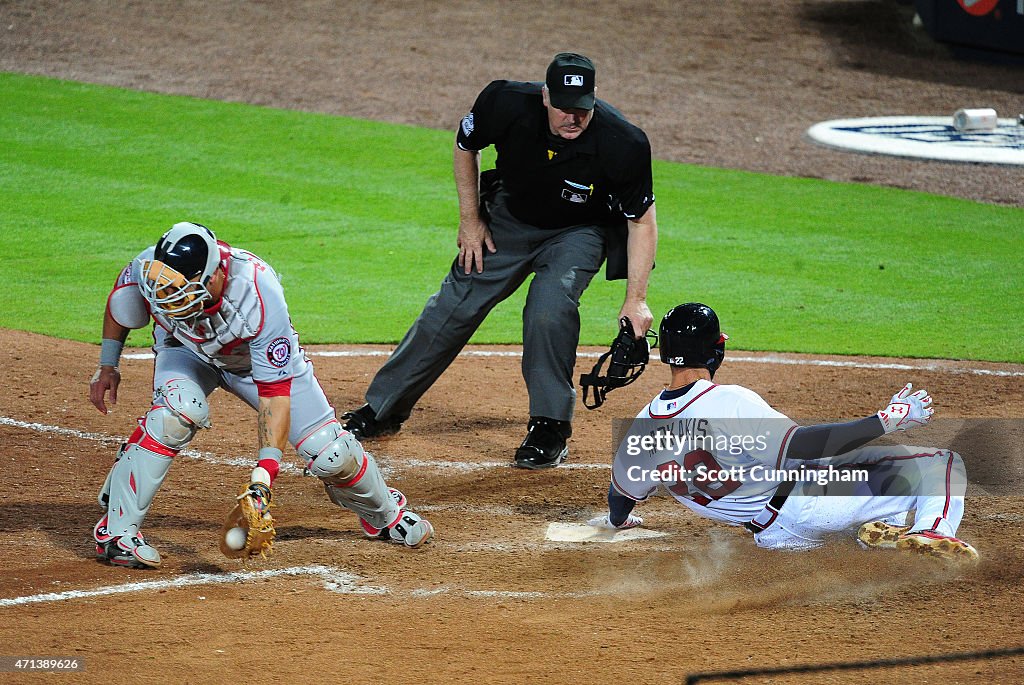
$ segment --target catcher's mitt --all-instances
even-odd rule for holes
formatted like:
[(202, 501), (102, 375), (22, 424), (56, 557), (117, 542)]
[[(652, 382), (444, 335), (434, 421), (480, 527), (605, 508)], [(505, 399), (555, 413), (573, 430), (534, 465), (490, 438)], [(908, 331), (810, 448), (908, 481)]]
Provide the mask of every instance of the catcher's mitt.
[[(603, 404), (607, 394), (613, 389), (626, 386), (635, 381), (643, 372), (648, 362), (651, 345), (650, 337), (654, 338), (656, 345), (656, 336), (650, 331), (644, 338), (635, 338), (631, 322), (626, 316), (620, 320), (620, 330), (609, 351), (600, 356), (590, 373), (581, 375), (579, 382), (583, 390), (583, 404), (589, 409), (596, 409)], [(601, 376), (601, 366), (611, 356), (606, 376)], [(589, 392), (593, 388), (593, 404), (589, 399)]]
[[(237, 503), (226, 518), (220, 534), (220, 549), (226, 557), (248, 559), (257, 556), (264, 558), (272, 551), (272, 542), (276, 534), (273, 518), (269, 511), (271, 504), (271, 489), (263, 482), (253, 482), (243, 488), (237, 499)], [(237, 527), (245, 531), (245, 546), (239, 549), (232, 548), (229, 544), (228, 532)]]

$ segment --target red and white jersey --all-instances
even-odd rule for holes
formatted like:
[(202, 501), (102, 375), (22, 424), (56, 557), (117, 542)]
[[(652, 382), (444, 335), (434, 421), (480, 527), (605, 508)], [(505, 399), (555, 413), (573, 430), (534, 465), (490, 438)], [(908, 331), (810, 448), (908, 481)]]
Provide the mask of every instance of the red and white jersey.
[(613, 462), (612, 484), (621, 495), (640, 501), (650, 496), (663, 484), (674, 497), (700, 515), (736, 524), (747, 523), (762, 510), (779, 485), (774, 472), (784, 468), (784, 455), (797, 424), (771, 407), (755, 392), (737, 385), (718, 385), (700, 379), (683, 395), (667, 390), (661, 393), (637, 415), (629, 432), (620, 444)]
[(108, 303), (111, 314), (119, 324), (129, 328), (141, 328), (148, 320), (140, 320), (139, 312), (147, 311), (156, 324), (154, 328), (155, 352), (171, 347), (186, 347), (202, 359), (229, 373), (251, 377), (261, 387), (289, 380), (303, 371), (307, 361), (298, 341), (298, 336), (291, 324), (283, 291), (278, 275), (266, 262), (251, 253), (220, 242), (220, 264), (227, 274), (221, 299), (208, 308), (193, 322), (185, 323), (151, 311), (140, 289), (143, 262), (153, 259), (155, 246), (151, 246), (138, 255), (120, 274)]

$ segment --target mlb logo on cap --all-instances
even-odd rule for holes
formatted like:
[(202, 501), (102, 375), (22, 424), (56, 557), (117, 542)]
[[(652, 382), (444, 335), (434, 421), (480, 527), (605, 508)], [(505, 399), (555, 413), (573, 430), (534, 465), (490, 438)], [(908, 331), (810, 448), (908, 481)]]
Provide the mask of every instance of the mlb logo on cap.
[(595, 69), (590, 59), (576, 53), (559, 53), (548, 67), (545, 81), (552, 107), (563, 109), (579, 109), (590, 110), (595, 107)]

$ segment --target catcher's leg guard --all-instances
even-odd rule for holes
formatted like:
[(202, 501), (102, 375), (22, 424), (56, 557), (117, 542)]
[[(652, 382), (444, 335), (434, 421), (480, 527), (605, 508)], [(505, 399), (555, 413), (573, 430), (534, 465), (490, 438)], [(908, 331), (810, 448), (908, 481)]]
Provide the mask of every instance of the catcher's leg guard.
[[(372, 525), (366, 519), (360, 518), (360, 523), (365, 536), (371, 538), (390, 539), (388, 528), (379, 528)], [(388, 490), (389, 494), (394, 501), (399, 510), (403, 510), (408, 499), (398, 489), (389, 487)], [(330, 490), (328, 494), (330, 497)]]
[(411, 547), (417, 547), (431, 539), (433, 532), (432, 526), (413, 512), (404, 510), (405, 498), (399, 491), (388, 488), (373, 457), (364, 451), (353, 435), (344, 430), (335, 419), (303, 438), (295, 447), (307, 461), (308, 470), (323, 481), (328, 495), (332, 502), (359, 515), (364, 532), (371, 537), (382, 537), (402, 542)]
[[(148, 416), (120, 451), (119, 456), (107, 478), (106, 504), (107, 512), (97, 527), (96, 542), (103, 542), (122, 535), (133, 535), (137, 532), (156, 492), (162, 483), (170, 466), (173, 456), (179, 451), (156, 442), (147, 432)], [(101, 525), (105, 530), (105, 535), (98, 532)]]
[(411, 511), (406, 510), (401, 513), (400, 519), (388, 530), (391, 540), (404, 543), (408, 547), (417, 548), (433, 539), (434, 530), (431, 524), (425, 519)]
[[(98, 558), (114, 564), (136, 567), (159, 566), (161, 562), (160, 556), (156, 549), (145, 543), (139, 529), (155, 494), (162, 483), (171, 464), (173, 452), (161, 445), (161, 449), (172, 454), (154, 452), (138, 443), (129, 442), (123, 448), (108, 477), (108, 511), (96, 524), (93, 531)], [(141, 428), (136, 434), (143, 433), (143, 441), (148, 437)]]
[(166, 475), (174, 455), (187, 445), (198, 429), (209, 425), (205, 396), (195, 383), (181, 378), (159, 387), (154, 397), (157, 404), (140, 420), (138, 428), (122, 447), (98, 497), (100, 504), (106, 508), (106, 513), (95, 526), (93, 531), (99, 557), (114, 564), (134, 566), (158, 566), (160, 562), (159, 552), (144, 542), (139, 530), (154, 497)]
[(392, 526), (400, 517), (400, 508), (390, 494), (382, 476), (373, 458), (362, 450), (362, 446), (351, 433), (344, 430), (336, 420), (332, 420), (301, 440), (296, 446), (297, 451), (307, 460), (307, 467), (311, 473), (323, 481), (328, 495), (333, 502), (356, 513), (376, 528), (383, 529)]
[(332, 419), (298, 441), (295, 446), (298, 453), (306, 461), (309, 471), (325, 482), (342, 482), (353, 479), (361, 471), (363, 450), (361, 445), (354, 435), (344, 430), (336, 419)]
[(402, 511), (396, 500), (391, 494), (372, 456), (364, 452), (362, 462), (362, 467), (355, 477), (347, 480), (323, 478), (328, 496), (334, 503), (357, 513), (362, 520), (374, 529), (386, 529), (392, 527), (400, 518)]
[(173, 379), (154, 390), (153, 407), (139, 423), (139, 428), (127, 442), (121, 445), (112, 468), (108, 474), (98, 494), (98, 503), (103, 510), (107, 510), (111, 480), (114, 468), (127, 447), (142, 440), (143, 432), (162, 446), (169, 448), (175, 454), (189, 443), (199, 429), (210, 427), (209, 410), (205, 395), (199, 385), (187, 379)]

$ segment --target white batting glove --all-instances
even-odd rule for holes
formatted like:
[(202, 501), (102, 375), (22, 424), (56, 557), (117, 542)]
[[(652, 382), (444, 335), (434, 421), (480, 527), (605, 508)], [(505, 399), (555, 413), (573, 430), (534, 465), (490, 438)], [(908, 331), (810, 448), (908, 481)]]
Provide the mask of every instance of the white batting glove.
[(629, 514), (625, 522), (618, 526), (614, 526), (611, 522), (608, 514), (591, 519), (587, 522), (590, 526), (607, 530), (623, 530), (638, 527), (643, 524), (643, 518), (634, 514)]
[(890, 404), (884, 409), (877, 413), (882, 423), (886, 434), (927, 424), (933, 414), (932, 399), (925, 389), (912, 392), (912, 384), (908, 383), (902, 390), (892, 397)]

